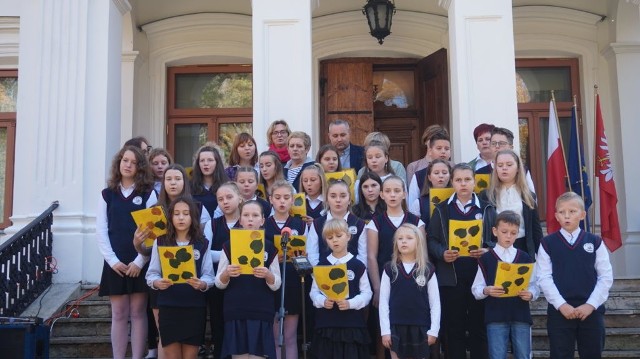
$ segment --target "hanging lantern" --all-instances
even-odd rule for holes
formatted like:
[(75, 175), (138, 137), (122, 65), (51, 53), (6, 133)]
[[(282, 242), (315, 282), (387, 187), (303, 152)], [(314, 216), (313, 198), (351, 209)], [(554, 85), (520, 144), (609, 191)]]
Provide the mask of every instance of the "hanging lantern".
[(379, 44), (383, 44), (383, 39), (391, 33), (392, 18), (395, 13), (395, 6), (393, 0), (368, 0), (362, 11), (367, 18), (368, 23), (370, 30), (370, 34), (374, 37), (378, 39)]

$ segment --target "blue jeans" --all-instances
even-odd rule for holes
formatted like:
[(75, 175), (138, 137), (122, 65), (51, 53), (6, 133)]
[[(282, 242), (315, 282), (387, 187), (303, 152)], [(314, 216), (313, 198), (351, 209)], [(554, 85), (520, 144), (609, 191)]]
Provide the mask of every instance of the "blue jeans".
[(522, 322), (500, 322), (498, 323), (491, 323), (487, 324), (487, 331), (489, 355), (491, 359), (503, 359), (507, 358), (508, 345), (510, 338), (512, 345), (514, 359), (530, 359), (532, 354), (531, 349), (531, 328), (530, 324)]

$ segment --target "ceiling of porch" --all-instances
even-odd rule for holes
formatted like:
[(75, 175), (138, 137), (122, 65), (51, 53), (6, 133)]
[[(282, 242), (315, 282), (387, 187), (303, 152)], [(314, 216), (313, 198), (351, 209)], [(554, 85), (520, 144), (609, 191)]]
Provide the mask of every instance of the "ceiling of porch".
[[(132, 7), (132, 13), (136, 25), (140, 26), (173, 17), (199, 13), (227, 13), (251, 15), (251, 0), (219, 0), (215, 1), (209, 0), (130, 0)], [(579, 10), (599, 15), (607, 15), (609, 1), (597, 0), (512, 0), (513, 7), (532, 6), (549, 6)], [(313, 11), (313, 18), (345, 12), (359, 11), (367, 1), (364, 0), (317, 0), (320, 6)], [(447, 16), (447, 11), (438, 5), (438, 0), (394, 0), (398, 11), (404, 11), (426, 13)], [(268, 1), (266, 0), (253, 0), (257, 1)]]

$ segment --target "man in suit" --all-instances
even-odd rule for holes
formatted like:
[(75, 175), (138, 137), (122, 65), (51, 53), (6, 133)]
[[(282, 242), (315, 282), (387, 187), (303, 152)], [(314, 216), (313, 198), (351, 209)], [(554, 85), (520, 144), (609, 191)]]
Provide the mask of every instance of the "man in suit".
[(350, 127), (348, 122), (344, 120), (338, 119), (333, 121), (329, 125), (329, 136), (331, 144), (339, 151), (341, 165), (343, 169), (350, 168), (355, 168), (356, 174), (363, 165), (364, 151), (364, 147), (355, 145), (350, 142)]

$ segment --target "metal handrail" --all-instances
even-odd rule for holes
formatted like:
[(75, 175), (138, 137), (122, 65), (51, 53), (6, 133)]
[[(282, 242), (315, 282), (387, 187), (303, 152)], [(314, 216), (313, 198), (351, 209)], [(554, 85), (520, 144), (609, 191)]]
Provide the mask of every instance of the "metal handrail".
[(52, 253), (52, 243), (53, 237), (51, 229), (53, 221), (53, 212), (59, 205), (59, 201), (54, 201), (45, 211), (0, 246), (0, 316), (17, 316), (23, 311), (51, 285), (53, 271), (51, 267)]

